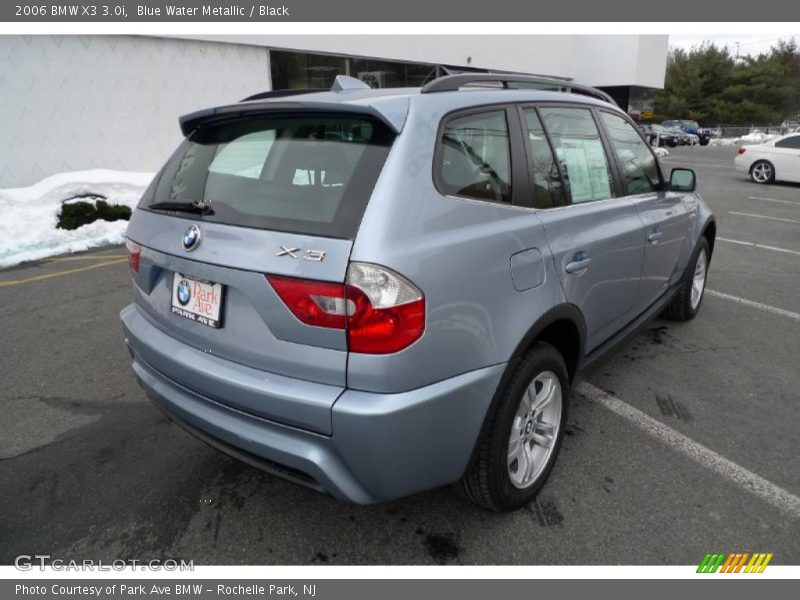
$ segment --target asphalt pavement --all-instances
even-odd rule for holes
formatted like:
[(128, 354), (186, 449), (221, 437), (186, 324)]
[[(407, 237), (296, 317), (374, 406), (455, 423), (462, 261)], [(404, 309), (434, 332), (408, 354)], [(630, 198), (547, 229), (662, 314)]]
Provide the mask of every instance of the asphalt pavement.
[(671, 150), (664, 167), (691, 166), (699, 173), (701, 193), (718, 216), (718, 237), (700, 316), (686, 324), (654, 320), (590, 375), (574, 394), (565, 443), (551, 478), (535, 502), (514, 514), (493, 514), (472, 506), (444, 488), (388, 504), (363, 507), (348, 504), (273, 477), (215, 451), (168, 422), (136, 386), (117, 315), (133, 295), (123, 249), (116, 247), (0, 270), (0, 564), (11, 564), (18, 554), (44, 553), (61, 559), (137, 559), (180, 558), (200, 564), (697, 564), (708, 551), (773, 552), (773, 564), (800, 564), (800, 435), (800, 185), (757, 186), (733, 170), (733, 148), (697, 147)]

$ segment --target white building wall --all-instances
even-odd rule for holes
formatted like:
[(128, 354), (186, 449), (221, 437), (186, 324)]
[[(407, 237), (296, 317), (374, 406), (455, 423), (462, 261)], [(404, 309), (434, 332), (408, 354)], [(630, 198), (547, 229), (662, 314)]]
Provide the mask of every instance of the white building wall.
[(181, 139), (177, 119), (179, 115), (210, 105), (235, 101), (252, 93), (270, 89), (268, 50), (262, 47), (195, 40), (183, 40), (146, 37), (97, 35), (93, 36), (0, 36), (0, 188), (25, 186), (58, 172), (96, 168), (142, 171), (156, 171)]
[(620, 86), (637, 85), (645, 87), (663, 88), (668, 50), (668, 36), (643, 35), (586, 35), (576, 37), (575, 80), (594, 86)]
[(209, 39), (240, 42), (274, 48), (452, 65), (570, 77), (580, 83), (597, 86), (636, 85), (659, 88), (663, 87), (668, 47), (668, 35), (607, 35), (382, 35), (269, 35), (181, 36), (193, 39)]
[(0, 188), (28, 185), (54, 173), (93, 168), (156, 171), (180, 139), (177, 116), (199, 108), (236, 101), (252, 93), (270, 89), (269, 48), (277, 48), (565, 76), (582, 83), (599, 86), (624, 85), (663, 87), (668, 36), (644, 35), (461, 36), (400, 35), (394, 36), (357, 35), (183, 36), (156, 37), (99, 35), (95, 36), (0, 36)]

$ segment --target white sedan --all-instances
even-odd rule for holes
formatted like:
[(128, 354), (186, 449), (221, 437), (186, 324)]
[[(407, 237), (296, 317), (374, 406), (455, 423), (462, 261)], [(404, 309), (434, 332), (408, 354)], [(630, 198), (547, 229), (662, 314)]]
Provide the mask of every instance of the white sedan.
[(734, 161), (736, 170), (750, 175), (753, 182), (763, 184), (768, 184), (778, 180), (789, 182), (800, 182), (800, 133), (794, 133), (781, 136), (764, 143), (755, 145), (744, 145), (740, 147)]

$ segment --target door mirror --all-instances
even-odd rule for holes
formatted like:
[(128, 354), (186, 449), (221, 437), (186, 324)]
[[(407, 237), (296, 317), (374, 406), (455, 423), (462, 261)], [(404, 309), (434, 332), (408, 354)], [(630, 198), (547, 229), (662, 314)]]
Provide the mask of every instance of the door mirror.
[(694, 170), (685, 168), (676, 168), (671, 171), (670, 180), (670, 191), (693, 192), (696, 188), (696, 175)]

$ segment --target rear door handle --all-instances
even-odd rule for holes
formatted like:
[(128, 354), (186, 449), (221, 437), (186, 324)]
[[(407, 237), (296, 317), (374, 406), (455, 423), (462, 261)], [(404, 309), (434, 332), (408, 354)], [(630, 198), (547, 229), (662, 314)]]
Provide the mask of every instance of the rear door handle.
[(659, 241), (663, 235), (662, 231), (657, 227), (648, 234), (647, 238), (650, 243), (655, 243)]
[(583, 250), (575, 253), (571, 262), (567, 263), (564, 268), (565, 271), (570, 274), (579, 274), (585, 272), (591, 260)]

